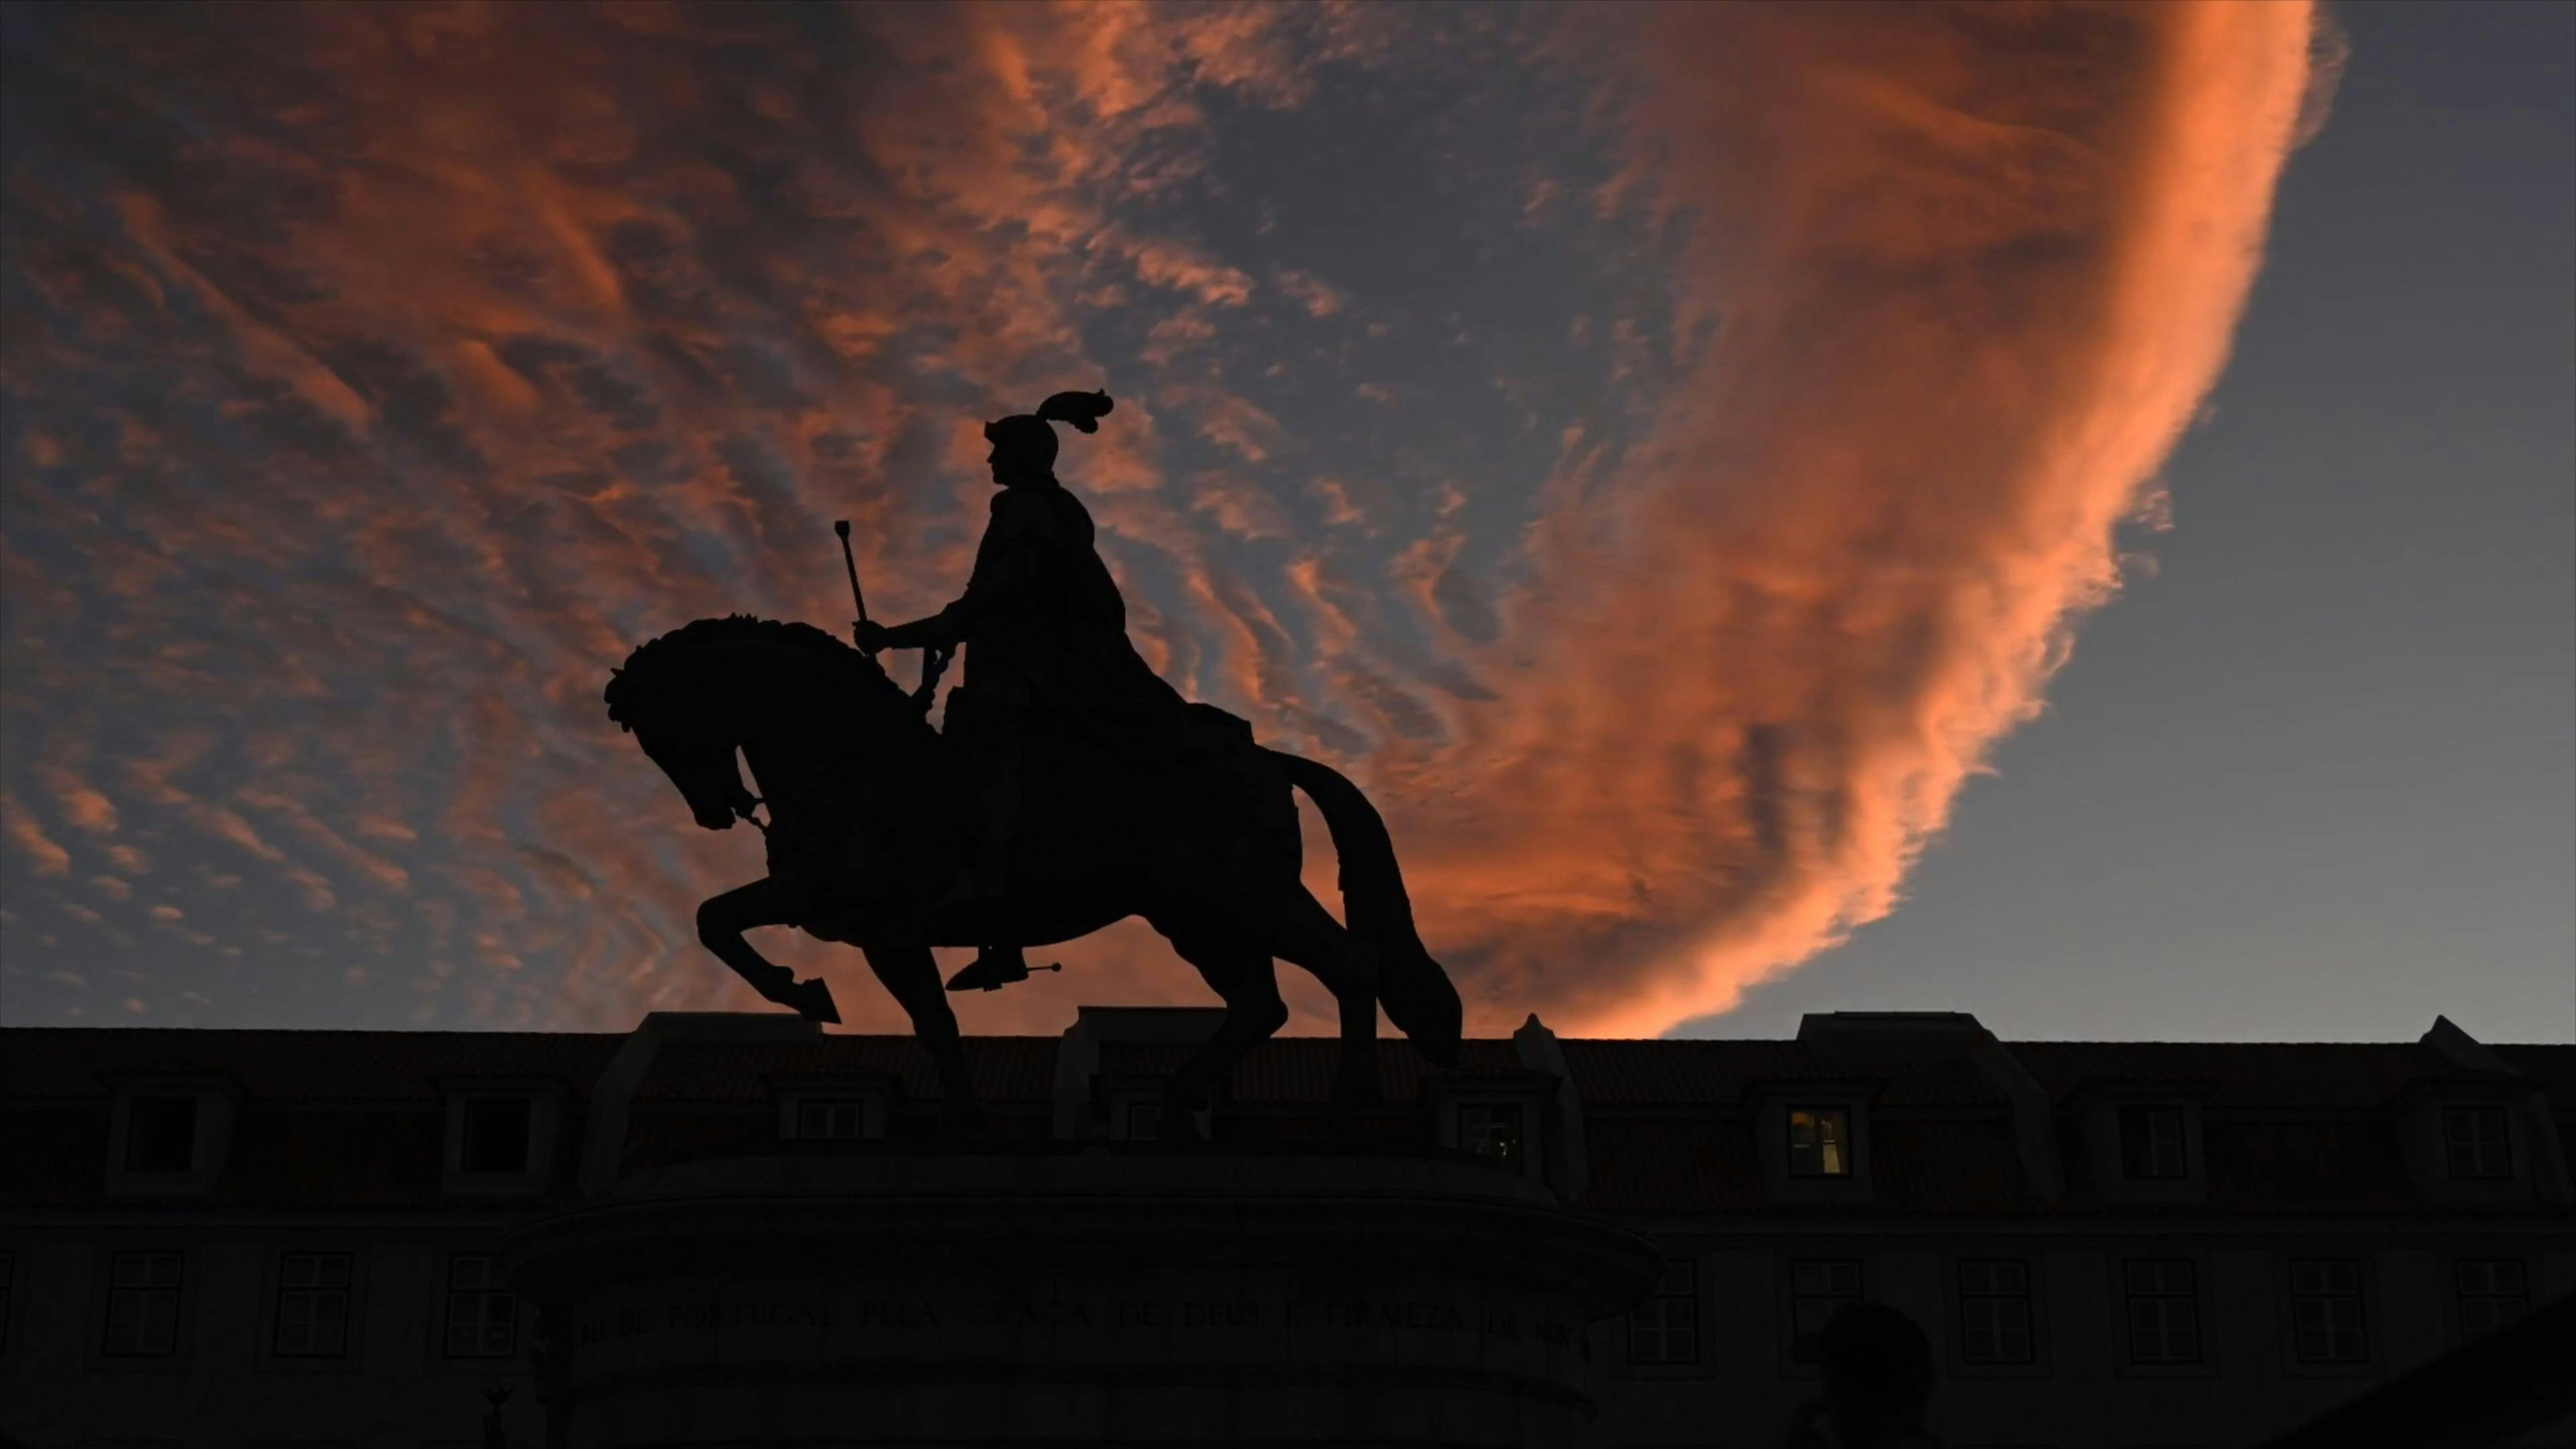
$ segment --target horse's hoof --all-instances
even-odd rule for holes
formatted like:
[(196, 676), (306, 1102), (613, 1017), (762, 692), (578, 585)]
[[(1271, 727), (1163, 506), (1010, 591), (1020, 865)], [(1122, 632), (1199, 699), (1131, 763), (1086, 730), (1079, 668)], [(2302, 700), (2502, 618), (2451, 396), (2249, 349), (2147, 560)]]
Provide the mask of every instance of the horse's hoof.
[(787, 1004), (794, 1006), (805, 1019), (821, 1023), (838, 1024), (841, 1020), (827, 982), (819, 977), (796, 983), (790, 989)]

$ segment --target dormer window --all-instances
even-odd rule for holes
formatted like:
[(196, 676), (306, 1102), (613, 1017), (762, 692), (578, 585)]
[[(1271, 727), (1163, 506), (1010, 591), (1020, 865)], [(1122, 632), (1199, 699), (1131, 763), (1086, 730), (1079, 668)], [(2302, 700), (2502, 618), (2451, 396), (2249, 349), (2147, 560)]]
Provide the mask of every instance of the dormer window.
[(1556, 1150), (1544, 1135), (1548, 1124), (1543, 1114), (1555, 1083), (1532, 1076), (1516, 1081), (1487, 1080), (1434, 1085), (1426, 1091), (1435, 1139), (1441, 1147), (1467, 1154), (1514, 1174), (1544, 1181), (1550, 1154)]
[(2133, 1180), (2181, 1180), (2188, 1176), (2184, 1110), (2179, 1106), (2131, 1105), (2119, 1109), (2118, 1126), (2123, 1176)]
[(2205, 1203), (2208, 1191), (2200, 1099), (2209, 1089), (2207, 1082), (2109, 1082), (2083, 1086), (2068, 1105), (2078, 1123), (2089, 1184), (2105, 1204), (2174, 1206)]
[(2448, 1176), (2457, 1179), (2507, 1179), (2513, 1176), (2509, 1123), (2503, 1106), (2447, 1106), (2442, 1113)]
[(198, 1119), (198, 1098), (193, 1094), (181, 1095), (138, 1095), (130, 1100), (124, 1167), (130, 1173), (186, 1173), (194, 1166)]
[(1834, 1082), (1803, 1080), (1755, 1087), (1748, 1104), (1753, 1120), (1753, 1143), (1766, 1199), (1781, 1204), (1865, 1204), (1873, 1199), (1872, 1100), (1878, 1084), (1864, 1079)]
[(519, 1174), (528, 1171), (534, 1102), (523, 1096), (475, 1096), (466, 1098), (463, 1109), (463, 1138), (458, 1169), (469, 1174)]
[(800, 1075), (769, 1079), (769, 1085), (779, 1104), (779, 1132), (783, 1139), (817, 1142), (855, 1142), (885, 1139), (892, 1105), (899, 1097), (899, 1083), (892, 1077)]
[(796, 1136), (802, 1139), (859, 1139), (865, 1136), (868, 1103), (862, 1098), (810, 1098), (798, 1104)]
[(1459, 1145), (1462, 1150), (1516, 1169), (1525, 1162), (1527, 1137), (1526, 1114), (1522, 1103), (1462, 1103), (1459, 1108)]
[(106, 1157), (105, 1189), (110, 1196), (166, 1199), (204, 1196), (223, 1174), (242, 1095), (238, 1085), (224, 1075), (180, 1067), (155, 1068), (139, 1072), (121, 1072), (104, 1077), (113, 1097)]
[(1853, 1169), (1849, 1110), (1836, 1107), (1792, 1107), (1788, 1109), (1787, 1129), (1788, 1171), (1792, 1178), (1848, 1178)]
[(553, 1186), (567, 1094), (558, 1080), (534, 1076), (518, 1078), (442, 1078), (438, 1083), (447, 1101), (442, 1187), (447, 1193), (479, 1197), (504, 1197), (543, 1193)]

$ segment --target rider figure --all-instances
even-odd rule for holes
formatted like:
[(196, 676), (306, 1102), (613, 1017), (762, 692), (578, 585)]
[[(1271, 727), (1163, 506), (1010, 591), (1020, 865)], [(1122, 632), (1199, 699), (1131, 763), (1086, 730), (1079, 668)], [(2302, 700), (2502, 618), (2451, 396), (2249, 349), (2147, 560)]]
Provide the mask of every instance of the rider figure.
[(863, 649), (970, 646), (965, 687), (951, 698), (947, 730), (965, 745), (981, 782), (979, 848), (968, 872), (935, 907), (971, 906), (980, 918), (995, 922), (1000, 941), (982, 948), (976, 963), (949, 982), (949, 989), (994, 988), (1028, 975), (1012, 919), (1009, 872), (1021, 799), (1022, 758), (1034, 715), (1060, 721), (1103, 718), (1184, 702), (1136, 653), (1126, 636), (1123, 598), (1094, 547), (1094, 526), (1086, 509), (1053, 475), (1058, 442), (1050, 422), (1060, 420), (1090, 434), (1113, 405), (1105, 391), (1051, 395), (1033, 415), (1016, 415), (985, 424), (992, 480), (999, 488), (965, 594), (933, 616), (891, 628), (863, 621), (857, 632)]

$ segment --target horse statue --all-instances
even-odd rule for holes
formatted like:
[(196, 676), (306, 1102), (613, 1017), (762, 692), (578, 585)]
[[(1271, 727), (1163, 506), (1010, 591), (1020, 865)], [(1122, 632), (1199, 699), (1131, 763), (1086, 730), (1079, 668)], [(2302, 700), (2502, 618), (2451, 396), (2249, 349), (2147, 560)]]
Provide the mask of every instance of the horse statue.
[[(1206, 706), (1192, 706), (1197, 738), (1166, 758), (1103, 764), (1119, 752), (1116, 738), (1065, 739), (1025, 762), (1026, 798), (1012, 856), (1009, 920), (981, 919), (985, 906), (950, 889), (973, 855), (973, 814), (950, 803), (973, 797), (962, 760), (874, 658), (807, 624), (736, 616), (700, 620), (638, 647), (606, 686), (608, 712), (677, 787), (698, 826), (721, 831), (748, 819), (765, 832), (769, 875), (706, 900), (696, 912), (700, 941), (766, 998), (828, 1023), (840, 1019), (827, 985), (767, 961), (743, 937), (748, 928), (781, 924), (860, 949), (934, 1060), (953, 1121), (975, 1119), (974, 1090), (931, 948), (996, 944), (1047, 946), (1138, 915), (1170, 942), (1226, 1005), (1213, 1037), (1169, 1080), (1159, 1121), (1164, 1137), (1195, 1138), (1194, 1114), (1234, 1063), (1286, 1023), (1273, 958), (1306, 968), (1337, 998), (1341, 1044), (1330, 1113), (1344, 1120), (1375, 1093), (1377, 1007), (1434, 1064), (1455, 1064), (1463, 1024), (1459, 994), (1419, 939), (1388, 831), (1363, 792), (1330, 766), (1256, 744), (1244, 722)], [(1323, 814), (1338, 857), (1347, 928), (1304, 888), (1294, 790), (1303, 790)]]

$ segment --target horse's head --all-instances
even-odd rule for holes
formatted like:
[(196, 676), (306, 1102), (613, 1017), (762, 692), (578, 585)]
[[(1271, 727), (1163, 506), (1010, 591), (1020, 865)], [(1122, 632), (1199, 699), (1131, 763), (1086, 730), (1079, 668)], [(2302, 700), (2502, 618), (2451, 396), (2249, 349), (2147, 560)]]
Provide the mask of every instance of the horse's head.
[(634, 658), (613, 673), (605, 695), (611, 718), (636, 737), (638, 744), (679, 790), (698, 825), (711, 830), (728, 829), (750, 813), (757, 800), (741, 781), (737, 760), (737, 740), (703, 705), (703, 701), (637, 670)]
[[(734, 616), (701, 620), (642, 645), (613, 673), (604, 695), (610, 718), (635, 736), (647, 755), (679, 789), (697, 824), (709, 830), (729, 829), (760, 802), (742, 780), (737, 751), (762, 732), (761, 710), (846, 713), (855, 704), (872, 703), (881, 711), (903, 696), (869, 659), (810, 626)], [(812, 726), (820, 720), (767, 721)]]

